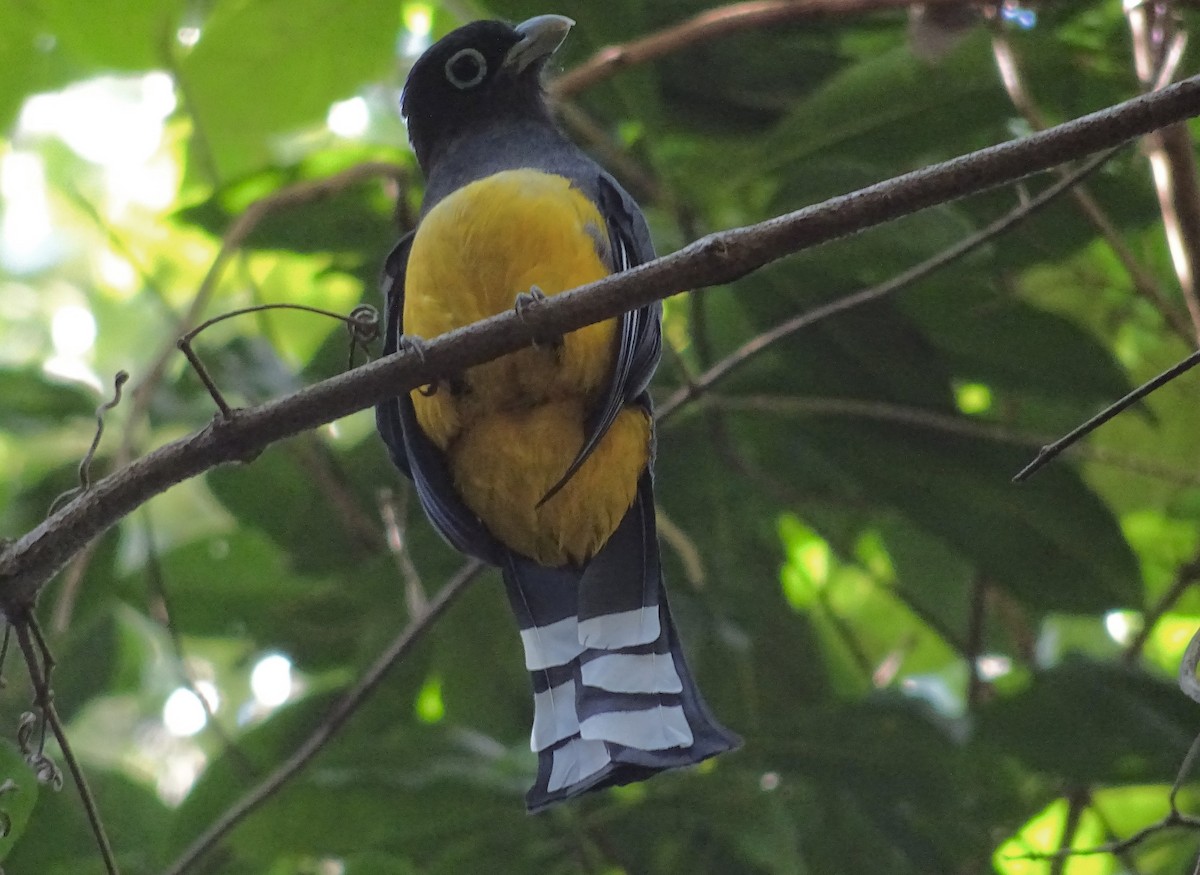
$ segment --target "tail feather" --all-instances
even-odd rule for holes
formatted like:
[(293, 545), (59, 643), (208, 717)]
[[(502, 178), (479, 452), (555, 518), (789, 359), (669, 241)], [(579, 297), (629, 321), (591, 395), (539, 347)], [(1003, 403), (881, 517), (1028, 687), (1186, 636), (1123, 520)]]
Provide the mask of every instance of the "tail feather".
[(667, 650), (659, 649), (657, 642), (650, 646), (631, 648), (623, 652), (598, 652), (594, 650), (585, 651), (580, 658), (582, 679), (585, 686), (614, 693), (682, 693), (682, 681)]
[(641, 479), (634, 502), (616, 530), (579, 577), (575, 605), (580, 630), (579, 639), (586, 647), (610, 650), (651, 643), (659, 639), (661, 632), (658, 607), (660, 573), (651, 478), (648, 472)]
[[(509, 598), (518, 619), (534, 691), (535, 711), (530, 747), (538, 754), (538, 776), (526, 799), (531, 812), (589, 791), (644, 779), (659, 771), (688, 766), (738, 746), (741, 740), (714, 719), (691, 676), (670, 613), (662, 580), (647, 480), (627, 518), (599, 555), (584, 568), (546, 568), (512, 554), (503, 568)], [(634, 556), (606, 557), (614, 549), (632, 552)], [(641, 607), (632, 607), (630, 592), (636, 592)]]
[(694, 736), (682, 707), (674, 704), (665, 704), (656, 697), (646, 707), (634, 709), (614, 709), (611, 704), (593, 703), (593, 713), (580, 719), (580, 736), (585, 739), (603, 741), (645, 751), (657, 751), (690, 747), (694, 741)]

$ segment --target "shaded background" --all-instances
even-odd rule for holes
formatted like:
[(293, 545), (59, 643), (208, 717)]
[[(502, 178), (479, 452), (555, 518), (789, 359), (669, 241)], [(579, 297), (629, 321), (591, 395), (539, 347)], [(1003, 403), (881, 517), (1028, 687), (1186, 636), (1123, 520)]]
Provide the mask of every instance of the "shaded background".
[[(1196, 377), (1179, 379), (1020, 488), (1008, 481), (1037, 449), (1195, 346), (1145, 154), (1128, 148), (1087, 183), (1111, 229), (1107, 238), (1070, 198), (896, 297), (842, 314), (774, 345), (662, 424), (657, 489), (672, 599), (700, 683), (718, 715), (747, 740), (741, 753), (527, 818), (521, 798), (536, 769), (527, 744), (532, 705), (514, 624), (491, 572), (458, 601), (312, 765), (237, 829), (195, 871), (329, 875), (380, 873), (1164, 873), (1190, 871), (1198, 841), (1187, 831), (1162, 834), (1124, 854), (1031, 862), (1027, 854), (1099, 845), (1158, 820), (1199, 716), (1170, 680), (1200, 616), (1200, 485)], [(420, 200), (421, 184), (395, 104), (407, 67), (429, 42), (471, 17), (561, 12), (578, 20), (553, 72), (712, 7), (694, 0), (400, 3), (378, 0), (22, 0), (0, 8), (0, 537), (16, 537), (42, 519), (55, 496), (71, 487), (118, 368), (142, 388), (109, 414), (95, 475), (209, 422), (214, 407), (172, 343), (186, 326), (233, 308), (287, 300), (344, 312), (377, 298), (378, 266)], [(462, 561), (434, 537), (362, 413), (170, 490), (122, 522), (43, 592), (39, 613), (59, 662), (53, 687), (126, 873), (156, 873), (320, 724), (329, 707)], [(1045, 120), (1065, 120), (1138, 94), (1129, 27), (1116, 0), (966, 16), (942, 48), (901, 9), (807, 16), (692, 43), (577, 92), (563, 107), (569, 128), (644, 204), (661, 251), (1030, 131), (998, 76), (993, 33), (1002, 33)], [(662, 398), (764, 330), (926, 259), (1018, 204), (1025, 189), (1009, 188), (948, 205), (784, 261), (736, 283), (666, 302), (667, 355), (654, 388)], [(346, 330), (316, 315), (273, 311), (228, 320), (203, 333), (195, 346), (231, 402), (252, 405), (344, 369)], [(10, 654), (0, 706), (0, 773), (18, 786), (0, 798), (11, 827), (0, 854), (9, 875), (102, 872), (74, 789), (37, 788), (13, 740), (30, 695), (21, 664)], [(236, 216), (268, 195), (277, 206), (237, 240), (219, 274), (204, 281)], [(388, 162), (388, 173), (360, 172), (318, 200), (293, 187), (367, 163)]]

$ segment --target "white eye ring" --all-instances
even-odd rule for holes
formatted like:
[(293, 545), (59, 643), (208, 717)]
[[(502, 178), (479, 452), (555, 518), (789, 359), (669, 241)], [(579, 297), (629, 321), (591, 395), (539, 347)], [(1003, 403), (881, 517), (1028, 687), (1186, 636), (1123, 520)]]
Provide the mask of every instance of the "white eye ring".
[[(444, 68), (446, 77), (455, 87), (463, 90), (471, 88), (479, 84), (487, 74), (487, 64), (483, 55), (477, 50), (473, 48), (465, 48), (455, 53), (446, 63)], [(454, 72), (454, 68), (463, 58), (471, 58), (477, 63), (477, 69), (474, 75), (468, 79), (462, 79)]]

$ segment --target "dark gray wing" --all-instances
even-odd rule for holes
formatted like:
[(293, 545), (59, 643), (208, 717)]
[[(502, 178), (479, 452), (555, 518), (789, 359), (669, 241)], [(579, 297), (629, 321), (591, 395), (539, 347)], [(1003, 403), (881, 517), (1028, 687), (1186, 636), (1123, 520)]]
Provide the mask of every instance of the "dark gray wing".
[[(606, 392), (589, 419), (585, 441), (574, 460), (560, 479), (539, 502), (539, 506), (557, 493), (589, 457), (623, 408), (635, 400), (650, 410), (650, 399), (645, 391), (660, 360), (662, 351), (661, 319), (662, 315), (661, 301), (623, 314), (619, 324), (619, 343), (612, 375)], [(598, 183), (598, 208), (607, 225), (613, 272), (620, 272), (652, 260), (655, 254), (645, 219), (639, 207), (611, 176), (601, 171)]]
[[(383, 400), (376, 407), (377, 428), (395, 465), (412, 479), (420, 502), (435, 529), (454, 549), (498, 565), (504, 556), (503, 548), (459, 498), (441, 452), (428, 439), (417, 422), (411, 399), (406, 393)], [(382, 281), (387, 315), (383, 354), (388, 355), (400, 350), (403, 333), (404, 279), (413, 232), (403, 237), (387, 258)]]

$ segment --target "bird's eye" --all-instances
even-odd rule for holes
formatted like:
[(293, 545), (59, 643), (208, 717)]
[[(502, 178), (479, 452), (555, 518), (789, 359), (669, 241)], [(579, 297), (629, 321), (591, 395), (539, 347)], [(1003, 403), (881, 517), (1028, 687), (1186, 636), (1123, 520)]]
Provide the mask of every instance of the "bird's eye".
[(445, 73), (447, 78), (456, 88), (464, 90), (475, 86), (482, 82), (487, 73), (487, 65), (483, 56), (478, 50), (471, 48), (466, 48), (457, 52), (446, 62)]

